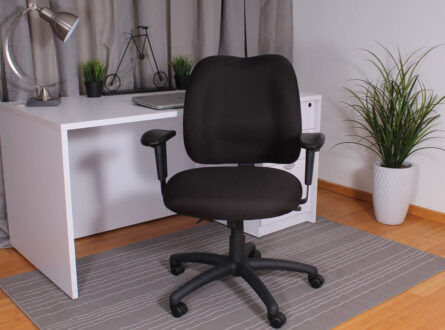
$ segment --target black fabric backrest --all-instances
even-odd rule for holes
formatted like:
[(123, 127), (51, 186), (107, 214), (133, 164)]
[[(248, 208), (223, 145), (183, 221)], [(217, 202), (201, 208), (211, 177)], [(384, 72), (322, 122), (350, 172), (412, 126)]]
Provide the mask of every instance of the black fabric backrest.
[(297, 81), (292, 65), (287, 59), (279, 55), (263, 55), (249, 58), (241, 58), (229, 56), (216, 56), (208, 57), (200, 61), (193, 70), (189, 87), (186, 94), (184, 110), (184, 140), (188, 155), (196, 162), (206, 164), (242, 163), (291, 163), (297, 160), (300, 152), (297, 138), (301, 132), (301, 119), (299, 93)]

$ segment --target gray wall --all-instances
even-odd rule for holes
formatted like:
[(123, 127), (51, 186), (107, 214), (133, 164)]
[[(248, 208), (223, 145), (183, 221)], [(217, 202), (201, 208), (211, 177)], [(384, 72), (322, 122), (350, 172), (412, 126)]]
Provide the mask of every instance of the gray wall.
[[(327, 134), (327, 144), (321, 153), (320, 170), (320, 178), (343, 185), (367, 191), (372, 191), (372, 164), (376, 159), (373, 154), (356, 146), (343, 145), (330, 149), (335, 144), (349, 139), (346, 135), (353, 132), (343, 120), (351, 117), (351, 111), (341, 103), (349, 99), (343, 88), (354, 86), (349, 80), (355, 78), (375, 78), (375, 70), (367, 63), (365, 54), (357, 49), (366, 48), (383, 54), (376, 41), (380, 42), (394, 51), (399, 46), (403, 54), (407, 54), (421, 47), (428, 48), (445, 42), (445, 0), (426, 0), (422, 1), (406, 0), (294, 0), (294, 62), (301, 89), (310, 92), (317, 92), (323, 94), (322, 129)], [(433, 150), (424, 150), (408, 159), (416, 168), (416, 189), (412, 200), (413, 204), (445, 213), (445, 152)], [(434, 89), (437, 94), (445, 95), (445, 46), (442, 46), (427, 57), (420, 69), (421, 76), (427, 87)], [(438, 112), (442, 115), (439, 129), (445, 130), (445, 107), (441, 105)], [(445, 147), (445, 139), (435, 141), (438, 146)]]

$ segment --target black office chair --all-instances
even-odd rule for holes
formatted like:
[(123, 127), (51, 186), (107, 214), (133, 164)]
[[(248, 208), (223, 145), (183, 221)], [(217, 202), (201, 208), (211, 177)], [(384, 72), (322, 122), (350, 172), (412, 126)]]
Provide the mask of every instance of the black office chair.
[[(324, 281), (315, 267), (297, 262), (262, 258), (254, 243), (245, 243), (243, 220), (275, 217), (300, 209), (300, 205), (306, 202), (312, 179), (315, 152), (321, 148), (324, 142), (324, 135), (320, 133), (302, 133), (299, 92), (296, 77), (292, 66), (287, 59), (278, 55), (264, 55), (250, 58), (242, 58), (227, 56), (213, 56), (201, 60), (194, 69), (186, 95), (184, 109), (184, 140), (187, 153), (194, 162), (205, 164), (238, 164), (231, 166), (203, 167), (186, 170), (175, 175), (167, 182), (166, 141), (175, 135), (176, 131), (160, 130), (149, 130), (141, 138), (142, 145), (155, 148), (158, 175), (165, 204), (170, 210), (181, 214), (204, 219), (224, 219), (231, 230), (228, 256), (205, 253), (193, 253), (175, 254), (170, 257), (171, 274), (178, 275), (185, 271), (183, 262), (210, 264), (215, 266), (187, 282), (170, 295), (171, 313), (178, 318), (187, 312), (187, 306), (180, 300), (186, 295), (210, 282), (228, 275), (241, 276), (255, 290), (266, 306), (270, 323), (275, 328), (280, 328), (286, 321), (285, 315), (279, 311), (278, 305), (269, 291), (254, 271), (262, 269), (283, 270), (306, 273), (311, 287), (320, 288)], [(305, 183), (307, 187), (306, 196), (302, 199), (302, 186), (298, 179), (290, 173), (278, 169), (255, 166), (256, 163), (275, 163), (286, 164), (296, 162), (302, 147), (306, 149)]]

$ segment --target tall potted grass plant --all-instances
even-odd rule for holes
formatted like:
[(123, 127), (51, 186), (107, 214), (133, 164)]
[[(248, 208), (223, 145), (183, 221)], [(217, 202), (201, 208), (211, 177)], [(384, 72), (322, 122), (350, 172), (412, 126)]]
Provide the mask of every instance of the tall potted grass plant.
[(434, 138), (439, 116), (435, 110), (444, 98), (436, 95), (423, 84), (417, 72), (418, 67), (421, 62), (436, 46), (424, 52), (416, 51), (405, 58), (401, 55), (400, 49), (394, 56), (387, 48), (380, 44), (389, 59), (389, 65), (385, 64), (382, 58), (368, 50), (364, 50), (369, 56), (369, 62), (377, 71), (380, 78), (375, 81), (364, 79), (356, 79), (357, 84), (355, 90), (346, 88), (352, 98), (352, 102), (346, 103), (357, 115), (357, 119), (350, 120), (363, 134), (354, 135), (358, 140), (350, 142), (362, 146), (375, 153), (381, 159), (374, 164), (373, 179), (373, 201), (376, 218), (381, 223), (392, 225), (400, 224), (404, 221), (411, 199), (413, 180), (413, 166), (407, 161), (408, 157), (420, 150), (430, 148), (441, 149), (424, 143)]

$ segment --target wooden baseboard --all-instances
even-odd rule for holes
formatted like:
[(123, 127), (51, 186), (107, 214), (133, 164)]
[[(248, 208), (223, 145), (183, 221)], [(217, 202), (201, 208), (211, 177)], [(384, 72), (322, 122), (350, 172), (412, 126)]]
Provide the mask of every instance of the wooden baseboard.
[(320, 179), (318, 181), (318, 188), (324, 189), (332, 192), (356, 199), (372, 203), (372, 195), (371, 193), (356, 189), (334, 183)]
[[(349, 197), (367, 202), (372, 203), (372, 194), (368, 192), (360, 190), (337, 184), (327, 181), (320, 179), (318, 181), (318, 188), (327, 190), (336, 193)], [(411, 204), (408, 210), (408, 214), (414, 215), (422, 218), (429, 219), (443, 223), (445, 223), (445, 214), (437, 211), (425, 208)]]

